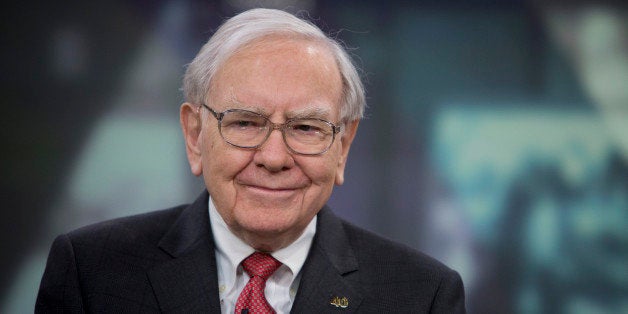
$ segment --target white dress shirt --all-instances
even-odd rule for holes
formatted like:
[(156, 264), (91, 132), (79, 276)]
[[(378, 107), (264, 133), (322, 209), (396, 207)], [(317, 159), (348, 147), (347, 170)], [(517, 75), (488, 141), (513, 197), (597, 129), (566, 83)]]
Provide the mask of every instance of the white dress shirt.
[[(247, 257), (256, 251), (232, 233), (228, 228), (225, 222), (216, 209), (210, 197), (209, 204), (209, 215), (215, 243), (221, 311), (223, 313), (234, 314), (235, 306), (240, 293), (248, 282), (249, 277), (240, 264)], [(295, 298), (301, 276), (300, 271), (306, 259), (316, 231), (316, 223), (317, 217), (315, 216), (298, 239), (286, 247), (271, 253), (273, 257), (283, 264), (266, 280), (265, 295), (267, 300), (277, 313), (289, 313)]]

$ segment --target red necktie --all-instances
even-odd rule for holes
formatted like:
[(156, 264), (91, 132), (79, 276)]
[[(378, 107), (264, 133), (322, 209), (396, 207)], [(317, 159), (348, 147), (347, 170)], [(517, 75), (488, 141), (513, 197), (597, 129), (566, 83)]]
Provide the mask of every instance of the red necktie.
[(264, 295), (264, 290), (266, 281), (282, 264), (267, 253), (255, 252), (245, 259), (242, 263), (244, 269), (250, 277), (249, 281), (240, 294), (236, 303), (235, 314), (247, 313), (251, 314), (264, 313), (276, 313), (267, 301)]

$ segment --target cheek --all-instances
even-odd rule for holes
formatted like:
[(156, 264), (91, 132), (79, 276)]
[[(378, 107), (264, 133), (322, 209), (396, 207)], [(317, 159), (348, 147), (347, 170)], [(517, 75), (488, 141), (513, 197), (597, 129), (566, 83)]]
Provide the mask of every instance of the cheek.
[(209, 171), (209, 175), (218, 180), (217, 182), (228, 180), (233, 180), (236, 175), (240, 172), (250, 163), (252, 158), (250, 156), (247, 152), (234, 152), (229, 149), (225, 150), (217, 147), (217, 149), (213, 149), (207, 152), (205, 160), (207, 166), (206, 170)]
[(237, 153), (232, 152), (228, 149), (221, 149), (221, 145), (217, 144), (213, 150), (206, 152), (204, 164), (204, 172), (203, 174), (205, 185), (217, 207), (226, 211), (220, 211), (222, 216), (226, 221), (230, 221), (231, 217), (230, 209), (236, 204), (237, 192), (234, 182), (235, 176), (243, 170), (248, 164), (251, 158), (246, 156), (243, 152)]
[(313, 184), (306, 190), (304, 197), (304, 206), (309, 209), (306, 214), (315, 214), (328, 200), (334, 188), (336, 168), (332, 159), (327, 159), (323, 162), (311, 163), (306, 167), (301, 167)]
[(315, 156), (313, 160), (305, 160), (302, 164), (301, 162), (301, 167), (303, 170), (313, 183), (314, 185), (321, 186), (333, 186), (337, 169), (338, 158), (337, 154), (329, 154), (332, 152), (328, 152), (329, 156), (323, 156), (324, 158), (317, 159)]
[(207, 187), (214, 190), (217, 188), (224, 189), (226, 184), (233, 181), (234, 177), (248, 165), (252, 161), (251, 152), (235, 149), (223, 141), (219, 134), (208, 134), (206, 144), (203, 148), (203, 173)]

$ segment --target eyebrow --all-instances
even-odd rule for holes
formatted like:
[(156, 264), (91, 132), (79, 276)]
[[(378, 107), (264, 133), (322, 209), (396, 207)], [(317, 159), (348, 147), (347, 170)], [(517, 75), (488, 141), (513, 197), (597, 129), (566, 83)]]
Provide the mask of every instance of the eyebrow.
[(301, 109), (287, 112), (287, 118), (290, 119), (316, 118), (323, 119), (329, 119), (331, 112), (331, 110), (327, 108), (315, 107), (308, 107)]
[[(286, 119), (298, 119), (315, 118), (320, 119), (327, 120), (331, 119), (331, 109), (327, 108), (322, 108), (314, 105), (310, 105), (310, 106), (300, 109), (286, 112)], [(232, 109), (241, 109), (251, 111), (267, 117), (270, 115), (267, 111), (262, 108), (248, 105), (244, 104), (238, 100), (232, 89), (230, 95), (228, 102)]]
[(227, 107), (225, 110), (237, 109), (250, 111), (264, 116), (268, 116), (267, 111), (262, 108), (252, 105), (254, 106), (244, 104), (234, 99), (233, 99), (226, 101)]
[[(328, 108), (324, 108), (313, 106), (304, 108), (290, 111), (286, 112), (286, 119), (303, 119), (307, 118), (330, 119), (331, 114), (331, 110)], [(270, 115), (265, 109), (255, 106), (246, 105), (240, 102), (233, 100), (229, 101), (229, 109), (241, 109), (254, 112), (267, 117)]]

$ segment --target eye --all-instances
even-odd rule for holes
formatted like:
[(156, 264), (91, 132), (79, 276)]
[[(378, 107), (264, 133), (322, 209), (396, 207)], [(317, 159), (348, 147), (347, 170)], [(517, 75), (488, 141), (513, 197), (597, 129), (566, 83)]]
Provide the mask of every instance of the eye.
[(261, 124), (257, 121), (253, 120), (237, 119), (239, 120), (224, 120), (223, 123), (223, 128), (240, 128), (238, 129), (247, 128), (253, 128), (261, 126), (259, 125)]
[(298, 125), (294, 125), (293, 129), (297, 131), (306, 132), (316, 132), (321, 130), (315, 126), (307, 124), (296, 124)]
[(310, 120), (306, 119), (304, 120), (298, 120), (294, 121), (289, 125), (289, 129), (293, 134), (301, 136), (315, 136), (319, 137), (328, 135), (330, 130), (330, 126), (320, 120), (312, 119)]
[(250, 120), (238, 120), (233, 123), (235, 126), (244, 128), (245, 127), (256, 127), (257, 125), (256, 121)]
[(223, 118), (222, 125), (223, 128), (228, 129), (246, 130), (249, 129), (257, 129), (266, 127), (267, 122), (265, 118), (261, 116), (251, 113), (239, 111), (231, 112)]

